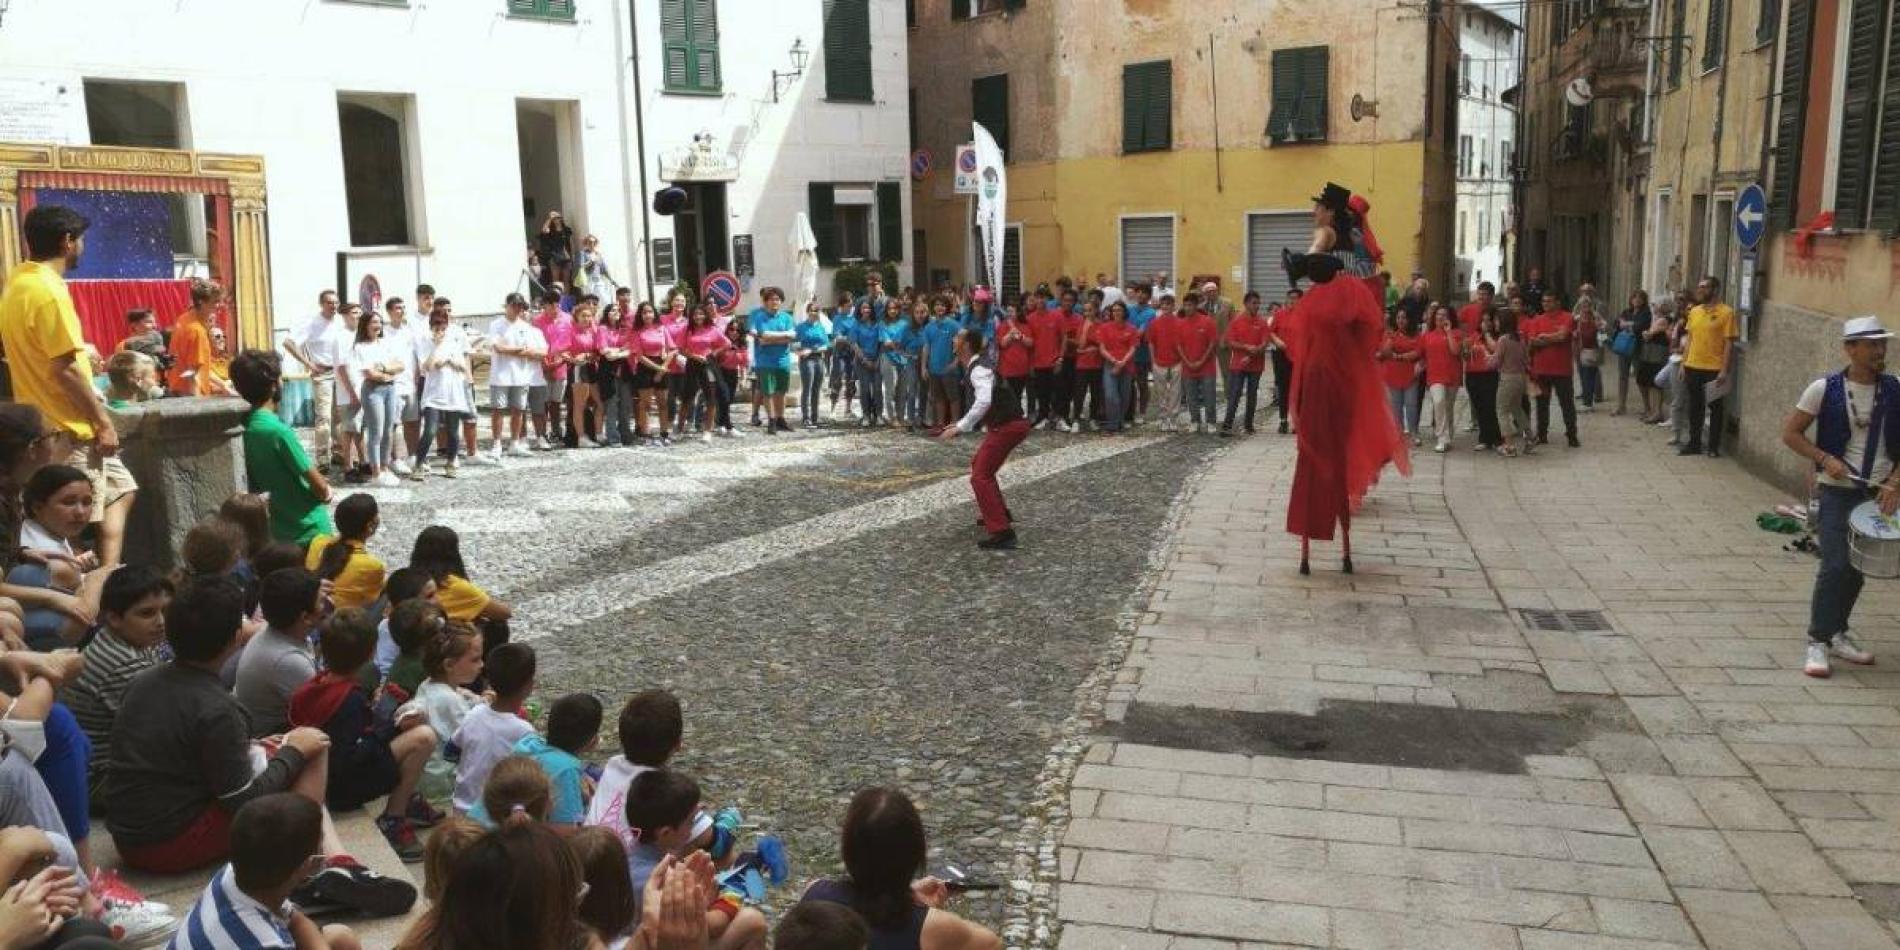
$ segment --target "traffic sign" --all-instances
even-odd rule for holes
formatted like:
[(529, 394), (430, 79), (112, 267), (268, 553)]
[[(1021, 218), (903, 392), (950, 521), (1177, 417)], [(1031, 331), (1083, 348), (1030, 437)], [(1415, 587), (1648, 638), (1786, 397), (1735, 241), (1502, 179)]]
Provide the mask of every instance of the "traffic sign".
[(978, 192), (980, 185), (980, 180), (977, 174), (978, 163), (974, 144), (957, 145), (955, 167), (954, 193), (972, 195)]
[(701, 299), (714, 304), (721, 314), (731, 314), (737, 307), (741, 299), (741, 286), (737, 277), (729, 271), (715, 271), (708, 275), (701, 284)]
[(920, 181), (927, 177), (931, 171), (934, 163), (932, 153), (926, 148), (918, 148), (910, 155), (910, 172), (913, 179)]
[(1735, 236), (1742, 249), (1751, 251), (1756, 248), (1764, 235), (1767, 212), (1765, 193), (1759, 184), (1750, 184), (1737, 195), (1734, 207), (1734, 230)]

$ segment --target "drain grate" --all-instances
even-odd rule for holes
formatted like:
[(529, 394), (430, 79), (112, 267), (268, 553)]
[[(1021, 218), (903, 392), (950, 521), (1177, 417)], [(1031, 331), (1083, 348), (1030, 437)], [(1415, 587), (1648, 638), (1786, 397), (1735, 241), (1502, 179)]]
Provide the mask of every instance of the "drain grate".
[(1564, 610), (1520, 609), (1518, 613), (1525, 626), (1532, 630), (1581, 633), (1614, 631), (1612, 626), (1601, 610)]

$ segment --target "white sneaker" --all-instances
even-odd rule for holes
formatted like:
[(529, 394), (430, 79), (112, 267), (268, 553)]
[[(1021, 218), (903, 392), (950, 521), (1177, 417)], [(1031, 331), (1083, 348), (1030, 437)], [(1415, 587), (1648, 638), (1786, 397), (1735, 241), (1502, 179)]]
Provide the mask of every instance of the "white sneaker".
[(729, 426), (725, 430), (727, 437), (736, 439), (745, 437), (745, 433)]
[(401, 479), (391, 470), (385, 469), (374, 479), (374, 484), (379, 487), (399, 487), (401, 484)]
[(1447, 452), (1449, 448), (1449, 443), (1441, 441), (1435, 444), (1434, 451), (1441, 454)]
[(511, 444), (506, 454), (511, 457), (529, 457), (533, 454), (530, 445), (524, 442), (518, 441)]
[(105, 902), (99, 920), (111, 929), (119, 945), (129, 948), (141, 948), (155, 946), (162, 943), (179, 928), (179, 920), (163, 910), (164, 905), (150, 902), (128, 903), (111, 900)]
[(498, 443), (484, 456), (489, 464), (494, 465), (500, 465), (505, 451), (502, 445)]
[(702, 443), (710, 443), (711, 439), (711, 435), (709, 432), (701, 431), (698, 435), (698, 441)]
[(580, 443), (582, 447), (592, 449), (598, 449), (604, 447), (602, 443), (592, 438), (583, 438)]
[(389, 468), (395, 472), (398, 476), (405, 476), (411, 474), (414, 469), (406, 458), (400, 458), (391, 462)]
[(445, 464), (440, 471), (440, 476), (449, 479), (454, 479), (458, 477), (457, 466), (455, 462), (452, 461)]
[(1807, 644), (1806, 653), (1806, 658), (1803, 672), (1808, 676), (1818, 678), (1827, 678), (1831, 676), (1831, 668), (1828, 656), (1829, 646), (1820, 643), (1811, 641)]
[(1834, 656), (1856, 665), (1875, 665), (1875, 655), (1859, 647), (1848, 632), (1843, 631), (1835, 636), (1829, 644), (1829, 652)]

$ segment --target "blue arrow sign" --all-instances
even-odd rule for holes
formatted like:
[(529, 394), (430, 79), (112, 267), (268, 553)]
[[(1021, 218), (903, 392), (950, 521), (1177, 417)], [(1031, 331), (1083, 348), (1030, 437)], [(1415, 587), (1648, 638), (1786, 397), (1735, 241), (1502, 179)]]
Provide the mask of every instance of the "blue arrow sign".
[(1765, 193), (1758, 184), (1749, 184), (1737, 197), (1734, 207), (1734, 231), (1736, 239), (1744, 250), (1753, 251), (1765, 235), (1767, 215)]

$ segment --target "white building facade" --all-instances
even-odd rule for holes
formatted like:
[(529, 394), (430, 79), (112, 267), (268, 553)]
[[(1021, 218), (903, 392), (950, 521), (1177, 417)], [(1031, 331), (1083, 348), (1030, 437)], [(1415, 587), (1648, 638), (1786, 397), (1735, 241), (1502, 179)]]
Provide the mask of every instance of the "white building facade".
[(1511, 170), (1514, 161), (1516, 109), (1502, 100), (1504, 91), (1518, 83), (1518, 25), (1501, 13), (1475, 3), (1465, 3), (1454, 10), (1459, 24), (1460, 46), (1456, 216), (1454, 252), (1457, 287), (1471, 293), (1482, 280), (1499, 284), (1506, 265), (1512, 189)]
[[(897, 0), (315, 0), (293, 4), (244, 0), (13, 0), (0, 24), (0, 115), (0, 139), (171, 148), (264, 157), (273, 315), (280, 332), (312, 312), (318, 291), (336, 287), (353, 299), (369, 274), (387, 295), (409, 296), (417, 283), (431, 283), (465, 315), (496, 311), (507, 292), (532, 290), (526, 258), (534, 229), (557, 209), (579, 237), (595, 234), (615, 282), (654, 297), (673, 282), (750, 264), (752, 285), (792, 281), (791, 223), (819, 197), (827, 259), (908, 257), (908, 102), (904, 10)], [(184, 201), (173, 218), (174, 256), (182, 272), (205, 253), (203, 210)], [(682, 176), (693, 200), (680, 220), (652, 213), (651, 194)], [(693, 162), (683, 177), (677, 160), (700, 132), (711, 133), (713, 159)], [(795, 69), (794, 43), (810, 57)]]

